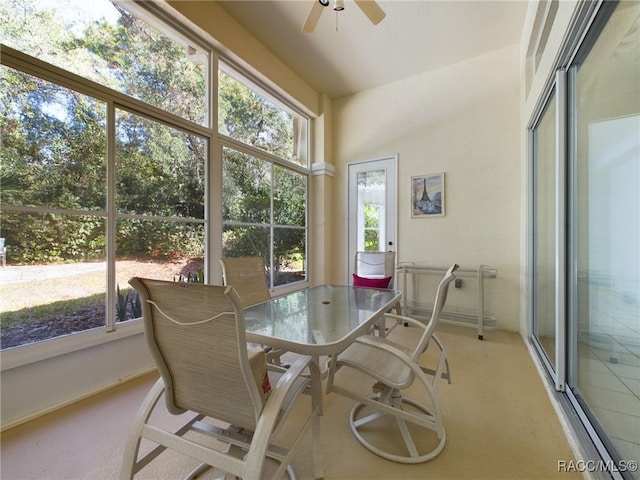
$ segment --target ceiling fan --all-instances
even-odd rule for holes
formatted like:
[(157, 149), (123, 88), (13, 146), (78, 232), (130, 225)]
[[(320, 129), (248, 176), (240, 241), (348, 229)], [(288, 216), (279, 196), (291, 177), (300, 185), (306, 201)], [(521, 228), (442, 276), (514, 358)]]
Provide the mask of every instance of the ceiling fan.
[[(313, 0), (313, 3), (308, 15), (302, 28), (302, 31), (306, 33), (312, 33), (314, 30), (325, 7), (329, 6), (330, 0)], [(354, 0), (356, 4), (375, 26), (385, 18), (385, 13), (376, 2), (375, 0)], [(344, 10), (344, 0), (334, 0), (334, 11), (340, 11)]]

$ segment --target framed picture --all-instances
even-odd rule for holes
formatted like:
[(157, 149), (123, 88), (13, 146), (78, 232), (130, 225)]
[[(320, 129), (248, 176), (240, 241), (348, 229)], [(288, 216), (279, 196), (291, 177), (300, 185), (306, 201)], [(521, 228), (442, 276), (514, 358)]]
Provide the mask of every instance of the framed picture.
[(411, 177), (411, 214), (412, 218), (421, 218), (439, 216), (445, 216), (445, 202), (444, 173), (439, 173), (435, 174), (431, 174)]

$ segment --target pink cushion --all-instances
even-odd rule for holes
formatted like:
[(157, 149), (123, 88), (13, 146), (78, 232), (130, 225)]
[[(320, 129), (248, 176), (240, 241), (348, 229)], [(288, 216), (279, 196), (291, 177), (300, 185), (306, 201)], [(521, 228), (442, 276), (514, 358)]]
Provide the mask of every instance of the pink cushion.
[(392, 278), (393, 277), (375, 278), (369, 278), (361, 277), (353, 273), (353, 279), (354, 281), (353, 286), (358, 287), (365, 287), (387, 289)]

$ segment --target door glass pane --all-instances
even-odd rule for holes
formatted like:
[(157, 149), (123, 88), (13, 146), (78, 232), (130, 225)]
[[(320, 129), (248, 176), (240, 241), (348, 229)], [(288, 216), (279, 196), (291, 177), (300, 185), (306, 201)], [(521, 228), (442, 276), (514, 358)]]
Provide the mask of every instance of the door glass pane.
[(556, 250), (555, 246), (556, 220), (555, 212), (556, 204), (556, 161), (555, 157), (556, 141), (555, 121), (556, 113), (555, 94), (550, 97), (538, 124), (534, 131), (534, 208), (534, 236), (533, 243), (534, 269), (533, 273), (534, 281), (533, 322), (534, 334), (553, 367), (555, 364), (555, 270)]
[(386, 174), (384, 169), (361, 172), (357, 173), (357, 247), (358, 251), (385, 251), (386, 246), (385, 229), (385, 224), (386, 212), (385, 208), (386, 196)]
[(640, 5), (636, 2), (621, 2), (582, 63), (578, 66), (575, 78), (576, 120), (576, 206), (574, 232), (577, 265), (576, 298), (573, 304), (577, 335), (577, 375), (572, 385), (585, 405), (597, 428), (604, 431), (623, 460), (640, 460), (640, 33)]

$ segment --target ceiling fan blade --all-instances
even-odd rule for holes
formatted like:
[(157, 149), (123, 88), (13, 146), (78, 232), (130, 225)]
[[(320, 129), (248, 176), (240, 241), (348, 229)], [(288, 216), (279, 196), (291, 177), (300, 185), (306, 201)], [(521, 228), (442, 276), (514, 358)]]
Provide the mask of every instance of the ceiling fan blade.
[(355, 0), (355, 2), (362, 11), (370, 20), (375, 26), (384, 19), (386, 15), (379, 5), (373, 0)]
[(326, 5), (324, 5), (318, 0), (313, 0), (313, 3), (304, 24), (303, 23), (302, 31), (306, 33), (311, 33), (313, 32)]

